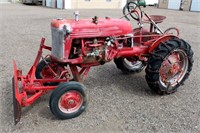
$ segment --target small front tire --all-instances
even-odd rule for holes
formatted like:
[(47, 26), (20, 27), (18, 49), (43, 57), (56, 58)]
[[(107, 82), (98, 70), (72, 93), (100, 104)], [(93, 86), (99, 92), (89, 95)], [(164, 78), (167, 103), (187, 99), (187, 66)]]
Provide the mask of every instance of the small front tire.
[(49, 104), (51, 111), (54, 115), (60, 119), (70, 119), (78, 116), (83, 112), (84, 112), (87, 106), (87, 102), (86, 89), (83, 84), (73, 81), (69, 82), (60, 84), (53, 92), (50, 98)]

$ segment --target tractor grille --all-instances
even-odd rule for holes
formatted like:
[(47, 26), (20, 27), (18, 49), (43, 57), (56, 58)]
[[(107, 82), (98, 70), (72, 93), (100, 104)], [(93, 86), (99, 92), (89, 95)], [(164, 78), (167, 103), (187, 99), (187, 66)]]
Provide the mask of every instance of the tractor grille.
[(64, 33), (62, 28), (57, 28), (51, 27), (52, 37), (52, 55), (57, 58), (59, 59), (63, 59), (64, 55)]

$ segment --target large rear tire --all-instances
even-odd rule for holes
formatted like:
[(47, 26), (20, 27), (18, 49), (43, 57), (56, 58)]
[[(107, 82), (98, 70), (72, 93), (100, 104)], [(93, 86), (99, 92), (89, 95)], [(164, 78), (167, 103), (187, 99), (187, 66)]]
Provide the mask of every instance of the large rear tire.
[(146, 70), (146, 80), (150, 88), (158, 93), (162, 95), (165, 94), (170, 94), (176, 92), (178, 87), (183, 84), (183, 83), (188, 77), (192, 69), (193, 63), (193, 52), (190, 45), (186, 42), (184, 40), (175, 38), (165, 42), (163, 42), (152, 52), (152, 56), (148, 59), (148, 64)]

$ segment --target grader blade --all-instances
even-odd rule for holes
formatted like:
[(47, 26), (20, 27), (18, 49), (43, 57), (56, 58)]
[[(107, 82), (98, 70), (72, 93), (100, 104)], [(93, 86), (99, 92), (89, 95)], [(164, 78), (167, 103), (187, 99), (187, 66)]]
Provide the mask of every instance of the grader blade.
[(21, 115), (21, 106), (19, 102), (16, 97), (15, 92), (15, 86), (14, 77), (13, 80), (13, 102), (14, 116), (14, 121), (15, 125), (20, 121)]
[(13, 93), (13, 101), (14, 117), (14, 121), (15, 125), (20, 121), (21, 115), (21, 103), (20, 105), (21, 101), (21, 98), (18, 87), (18, 71), (16, 65), (15, 61), (14, 63), (13, 61), (14, 67), (14, 77), (12, 79), (12, 83), (13, 87), (12, 85)]

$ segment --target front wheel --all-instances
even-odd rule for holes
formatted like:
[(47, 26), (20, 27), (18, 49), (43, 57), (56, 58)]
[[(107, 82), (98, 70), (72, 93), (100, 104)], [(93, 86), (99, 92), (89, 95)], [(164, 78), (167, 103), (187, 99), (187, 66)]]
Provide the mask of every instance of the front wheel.
[(183, 84), (183, 83), (188, 77), (192, 69), (193, 63), (193, 50), (192, 52), (191, 47), (188, 43), (181, 39), (172, 39), (168, 41), (161, 43), (153, 52), (151, 57), (149, 58), (148, 63), (146, 70), (146, 80), (150, 88), (160, 94), (170, 94), (175, 92), (179, 86)]
[[(65, 69), (64, 66), (59, 64), (60, 63), (54, 62), (50, 62), (52, 61), (48, 58), (44, 60), (42, 60), (40, 61), (36, 68), (36, 72), (35, 75), (36, 79), (57, 79), (61, 78), (59, 77), (63, 70)], [(50, 86), (54, 86), (60, 84), (57, 82), (48, 82), (44, 83), (45, 86), (49, 85)]]
[(77, 82), (73, 81), (65, 83), (62, 83), (55, 89), (51, 95), (49, 103), (50, 108), (52, 113), (60, 119), (68, 119), (73, 118), (78, 116), (84, 111), (85, 111), (87, 105), (86, 88), (81, 84)]

